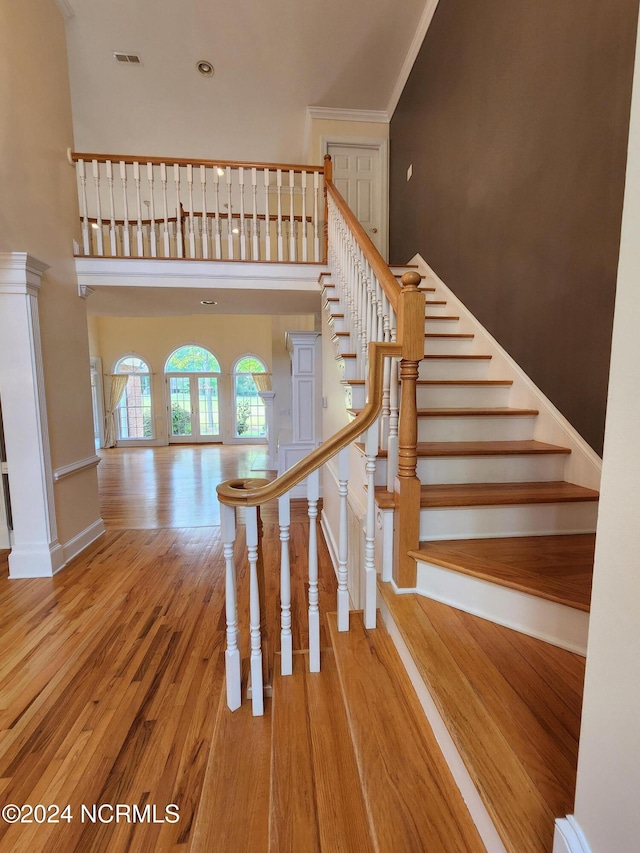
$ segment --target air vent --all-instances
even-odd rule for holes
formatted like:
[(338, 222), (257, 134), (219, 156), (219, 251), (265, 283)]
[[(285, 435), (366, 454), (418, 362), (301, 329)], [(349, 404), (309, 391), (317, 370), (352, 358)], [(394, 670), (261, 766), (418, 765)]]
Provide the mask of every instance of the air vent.
[(113, 55), (116, 61), (120, 63), (137, 64), (142, 64), (139, 54), (129, 54), (118, 52), (114, 52)]

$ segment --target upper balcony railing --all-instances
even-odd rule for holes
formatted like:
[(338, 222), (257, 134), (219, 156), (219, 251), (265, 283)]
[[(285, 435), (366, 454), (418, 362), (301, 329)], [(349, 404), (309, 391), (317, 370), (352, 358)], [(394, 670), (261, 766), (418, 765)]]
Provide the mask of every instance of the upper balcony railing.
[(85, 256), (295, 262), (322, 262), (325, 258), (325, 229), (324, 166), (317, 166), (129, 156), (113, 154), (78, 153), (69, 151), (69, 158), (77, 173), (82, 232), (81, 254)]

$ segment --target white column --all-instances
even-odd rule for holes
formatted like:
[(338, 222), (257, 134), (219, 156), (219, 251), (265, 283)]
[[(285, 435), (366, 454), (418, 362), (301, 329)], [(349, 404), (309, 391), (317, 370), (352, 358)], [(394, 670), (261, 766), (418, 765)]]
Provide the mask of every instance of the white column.
[(43, 274), (48, 266), (25, 253), (0, 253), (0, 382), (13, 526), (13, 543), (9, 558), (10, 578), (51, 576), (64, 565), (63, 551), (57, 537), (53, 490), (53, 481), (47, 420), (37, 298)]
[(260, 391), (259, 389), (258, 394), (265, 404), (265, 409), (267, 430), (268, 452), (268, 468), (271, 470), (277, 470), (278, 466), (277, 455), (277, 444), (274, 423), (274, 405), (275, 391)]

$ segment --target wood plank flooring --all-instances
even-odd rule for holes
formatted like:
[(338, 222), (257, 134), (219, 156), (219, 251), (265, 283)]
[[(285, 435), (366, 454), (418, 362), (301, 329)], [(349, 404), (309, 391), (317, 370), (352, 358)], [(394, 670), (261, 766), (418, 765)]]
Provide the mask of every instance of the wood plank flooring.
[(575, 784), (585, 658), (573, 654), (415, 594), (396, 596), (384, 584), (382, 592), (419, 670), (453, 738), (509, 853), (551, 853), (554, 819), (572, 812)]

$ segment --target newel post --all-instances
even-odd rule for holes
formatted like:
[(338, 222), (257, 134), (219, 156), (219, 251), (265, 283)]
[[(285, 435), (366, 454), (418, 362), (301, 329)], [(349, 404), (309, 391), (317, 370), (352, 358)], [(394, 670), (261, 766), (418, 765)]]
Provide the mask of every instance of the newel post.
[(424, 355), (424, 327), (425, 307), (424, 294), (417, 289), (421, 279), (417, 272), (407, 272), (402, 277), (402, 288), (398, 309), (398, 327), (402, 349), (400, 366), (401, 396), (399, 415), (399, 436), (398, 469), (395, 481), (396, 509), (394, 516), (394, 580), (399, 587), (414, 587), (416, 580), (416, 562), (408, 554), (409, 550), (417, 549), (419, 544), (420, 492), (421, 485), (416, 473), (417, 463), (417, 409), (416, 386), (419, 364)]
[(328, 197), (327, 182), (332, 180), (332, 162), (330, 154), (324, 154), (324, 183), (323, 187), (324, 197), (324, 224), (323, 228), (324, 240), (324, 257), (325, 263), (328, 262)]

